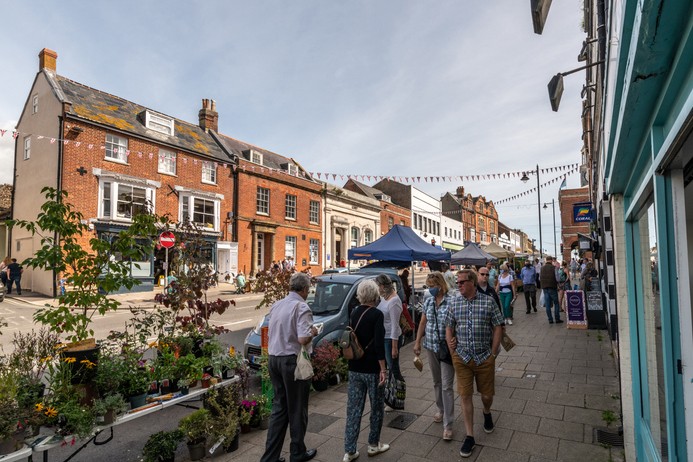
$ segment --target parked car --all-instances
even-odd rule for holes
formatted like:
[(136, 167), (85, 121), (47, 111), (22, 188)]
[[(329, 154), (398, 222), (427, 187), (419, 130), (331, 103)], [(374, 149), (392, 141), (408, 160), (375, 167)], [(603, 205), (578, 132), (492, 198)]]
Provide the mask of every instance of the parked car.
[(324, 270), (322, 274), (324, 275), (329, 274), (346, 274), (350, 273), (349, 269), (345, 267), (338, 267), (334, 268), (329, 268)]
[[(352, 310), (359, 305), (356, 295), (358, 285), (365, 280), (374, 279), (379, 274), (383, 273), (388, 274), (395, 285), (398, 294), (403, 300), (403, 293), (400, 279), (395, 270), (390, 271), (381, 269), (381, 271), (372, 273), (347, 274), (337, 273), (323, 275), (316, 277), (316, 283), (311, 289), (306, 301), (311, 309), (315, 326), (322, 324), (322, 331), (313, 341), (313, 345), (318, 345), (324, 342), (332, 343), (337, 342), (348, 323)], [(256, 327), (249, 332), (244, 343), (244, 350), (245, 356), (252, 368), (259, 368), (259, 360), (261, 353), (261, 328), (268, 325), (268, 318), (266, 314), (259, 322)]]

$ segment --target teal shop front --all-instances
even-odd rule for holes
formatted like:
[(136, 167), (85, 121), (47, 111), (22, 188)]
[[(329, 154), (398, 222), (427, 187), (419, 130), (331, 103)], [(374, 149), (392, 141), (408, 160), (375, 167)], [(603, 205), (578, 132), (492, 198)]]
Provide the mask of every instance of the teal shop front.
[(690, 0), (668, 1), (611, 1), (602, 142), (595, 187), (602, 190), (612, 212), (620, 340), (618, 344), (621, 372), (624, 432), (632, 442), (637, 460), (650, 461), (693, 461), (692, 447), (686, 441), (693, 442), (693, 325), (691, 309), (693, 222), (693, 51), (693, 4)]

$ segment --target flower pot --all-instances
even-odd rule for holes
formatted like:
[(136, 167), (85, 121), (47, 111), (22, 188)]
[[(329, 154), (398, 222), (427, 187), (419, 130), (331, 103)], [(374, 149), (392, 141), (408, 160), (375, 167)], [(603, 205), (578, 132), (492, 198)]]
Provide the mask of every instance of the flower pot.
[(188, 395), (189, 391), (189, 388), (187, 387), (180, 387), (179, 391), (181, 395), (186, 396), (184, 395)]
[(315, 380), (312, 382), (313, 388), (317, 391), (324, 391), (328, 389), (329, 385), (328, 381), (326, 380)]
[(0, 455), (9, 454), (18, 450), (22, 448), (23, 442), (18, 438), (13, 435), (5, 439), (0, 441)]
[(96, 376), (98, 359), (100, 349), (100, 345), (97, 345), (94, 339), (88, 339), (83, 341), (70, 344), (63, 350), (59, 353), (62, 359), (70, 363), (72, 374), (72, 384), (77, 384), (90, 382)]
[(336, 375), (334, 375), (330, 377), (329, 376), (328, 383), (331, 386), (335, 386), (339, 384), (339, 377)]
[(241, 424), (240, 429), (241, 427), (241, 433), (246, 434), (246, 433), (250, 433), (252, 431), (252, 427), (248, 424)]
[(188, 443), (187, 446), (189, 451), (190, 459), (191, 461), (195, 461), (204, 458), (205, 454), (205, 441), (193, 444)]
[(233, 370), (226, 368), (225, 367), (222, 371), (222, 379), (226, 380), (230, 379), (234, 377), (234, 373)]
[(192, 380), (189, 386), (189, 388), (193, 388), (197, 386), (198, 384), (198, 380), (194, 380), (193, 382)]
[(201, 387), (204, 388), (209, 388), (211, 384), (211, 379), (204, 379), (202, 380), (201, 381)]
[(170, 389), (172, 388), (169, 379), (163, 379), (163, 380), (159, 382), (159, 390), (161, 395), (164, 395), (169, 393), (173, 390)]
[(146, 393), (142, 393), (142, 394), (134, 396), (129, 397), (128, 399), (130, 403), (131, 409), (136, 409), (136, 408), (144, 406), (146, 403), (146, 398), (147, 394)]
[(147, 390), (146, 394), (151, 395), (158, 394), (159, 392), (159, 386), (157, 381), (152, 381), (149, 386), (148, 390)]
[(115, 422), (116, 417), (116, 413), (114, 409), (109, 409), (104, 415), (102, 424), (105, 425), (109, 425)]
[(239, 448), (240, 434), (238, 431), (235, 436), (231, 441), (231, 443), (227, 446), (225, 446), (225, 451), (228, 453), (236, 451)]

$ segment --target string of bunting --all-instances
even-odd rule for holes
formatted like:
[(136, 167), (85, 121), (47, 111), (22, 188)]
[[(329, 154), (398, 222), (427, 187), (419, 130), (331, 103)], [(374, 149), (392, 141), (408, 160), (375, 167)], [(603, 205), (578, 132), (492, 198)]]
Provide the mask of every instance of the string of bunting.
[[(527, 172), (532, 173), (535, 169), (529, 169), (524, 171), (493, 173), (474, 175), (432, 176), (390, 176), (355, 174), (342, 174), (327, 172), (307, 172), (314, 180), (323, 181), (353, 179), (359, 181), (380, 181), (386, 179), (403, 183), (419, 183), (464, 182), (508, 179), (521, 177)], [(97, 149), (102, 151), (107, 149), (105, 143), (101, 144), (85, 143), (79, 141), (25, 133), (14, 130), (0, 129), (0, 138), (9, 133), (16, 140), (20, 135), (24, 137), (30, 136), (38, 141), (47, 141), (52, 144), (59, 143), (66, 145), (72, 144), (78, 147), (84, 144), (88, 150)], [(158, 161), (163, 161), (167, 158), (165, 153), (144, 152), (111, 145), (108, 149), (115, 155), (124, 155), (127, 160), (132, 154), (141, 159), (145, 158), (152, 159), (156, 156)], [(571, 173), (578, 168), (577, 163), (539, 169), (542, 174), (557, 172)], [(289, 174), (284, 170), (270, 167), (253, 165), (249, 167), (253, 172), (258, 171), (264, 173), (266, 170), (271, 173), (275, 172)], [(220, 165), (227, 170), (230, 166), (225, 163), (213, 162), (214, 167)], [(191, 162), (195, 165), (204, 161), (193, 158)], [(187, 157), (182, 157), (183, 164), (187, 165), (188, 161)], [(244, 166), (242, 170), (248, 170)]]
[[(567, 172), (558, 177), (552, 179), (540, 185), (539, 187), (543, 188), (552, 184), (560, 180), (565, 181), (567, 178), (567, 176), (578, 172), (579, 167), (576, 163), (575, 166)], [(518, 198), (526, 196), (537, 192), (537, 186), (526, 191), (513, 196), (508, 197), (504, 199), (498, 201), (494, 201), (494, 204), (502, 204)]]

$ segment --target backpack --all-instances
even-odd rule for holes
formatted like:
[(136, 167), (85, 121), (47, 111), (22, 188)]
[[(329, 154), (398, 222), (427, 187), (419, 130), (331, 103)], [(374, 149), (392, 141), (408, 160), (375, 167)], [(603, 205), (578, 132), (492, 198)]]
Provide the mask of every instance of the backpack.
[(559, 269), (559, 282), (564, 282), (567, 280), (567, 276), (566, 272), (562, 269)]
[[(348, 360), (358, 360), (362, 358), (365, 352), (365, 348), (361, 347), (355, 332), (367, 310), (367, 309), (362, 313), (354, 329), (353, 327), (347, 326), (340, 339), (339, 344), (342, 350), (343, 357)], [(366, 347), (370, 346), (370, 342)]]

